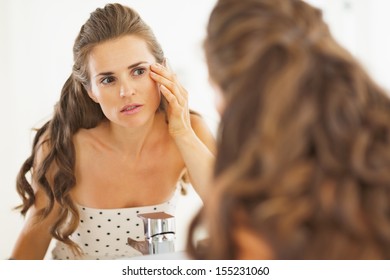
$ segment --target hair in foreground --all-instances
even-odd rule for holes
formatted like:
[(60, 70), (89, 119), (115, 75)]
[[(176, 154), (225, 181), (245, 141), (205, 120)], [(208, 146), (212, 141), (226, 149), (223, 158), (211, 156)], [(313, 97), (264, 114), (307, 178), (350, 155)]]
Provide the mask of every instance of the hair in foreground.
[[(271, 248), (275, 259), (390, 259), (390, 102), (384, 91), (373, 82), (354, 58), (333, 39), (319, 10), (300, 0), (219, 0), (213, 10), (209, 21), (204, 45), (210, 77), (222, 90), (227, 105), (221, 117), (212, 198), (191, 224), (187, 248), (195, 259), (235, 259), (239, 252), (234, 237), (234, 228), (241, 224), (255, 233)], [(197, 230), (203, 226), (208, 230), (210, 244), (201, 250), (194, 245)]]
[[(155, 57), (157, 62), (162, 63), (164, 59), (164, 54), (151, 29), (140, 17), (138, 13), (130, 8), (117, 4), (108, 4), (103, 8), (96, 9), (82, 27), (75, 41), (73, 49), (74, 62), (72, 73), (63, 86), (60, 99), (55, 108), (53, 117), (37, 131), (33, 144), (32, 153), (22, 166), (17, 178), (17, 190), (24, 203), (19, 207), (23, 216), (35, 202), (34, 190), (26, 177), (30, 171), (32, 175), (47, 196), (49, 203), (46, 208), (42, 209), (38, 212), (38, 220), (44, 219), (53, 210), (54, 202), (60, 203), (60, 209), (59, 218), (51, 229), (51, 233), (53, 237), (69, 245), (76, 251), (81, 250), (69, 237), (77, 228), (79, 220), (79, 215), (69, 193), (76, 182), (74, 171), (75, 161), (75, 151), (72, 136), (81, 128), (92, 128), (97, 126), (105, 117), (99, 105), (92, 101), (86, 90), (90, 85), (90, 77), (88, 71), (88, 58), (93, 47), (100, 43), (126, 35), (135, 35), (145, 40), (151, 52)], [(40, 164), (36, 164), (37, 158), (37, 152), (41, 145), (47, 146), (47, 155)], [(48, 171), (52, 169), (55, 164), (54, 178), (48, 178)]]

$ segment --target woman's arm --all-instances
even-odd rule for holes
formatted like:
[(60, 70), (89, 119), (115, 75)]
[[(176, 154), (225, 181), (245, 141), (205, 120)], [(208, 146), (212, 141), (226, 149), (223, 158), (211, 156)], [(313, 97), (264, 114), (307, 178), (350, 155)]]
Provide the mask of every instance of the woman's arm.
[(208, 127), (204, 121), (200, 116), (193, 114), (190, 115), (192, 129), (182, 134), (173, 136), (180, 151), (186, 166), (191, 183), (203, 201), (208, 192), (207, 190), (212, 175), (215, 157), (215, 153), (216, 147), (214, 138)]
[(45, 257), (46, 253), (51, 241), (52, 237), (50, 233), (50, 229), (54, 222), (56, 218), (57, 207), (56, 205), (48, 216), (48, 217), (41, 221), (39, 221), (36, 215), (39, 209), (42, 209), (46, 205), (47, 199), (41, 190), (36, 193), (36, 201), (34, 205), (30, 208), (24, 225), (20, 234), (19, 235), (10, 257), (12, 259), (19, 259), (23, 260), (34, 259), (42, 259)]
[[(26, 220), (21, 232), (17, 239), (17, 240), (10, 257), (12, 259), (44, 259), (52, 238), (50, 231), (57, 218), (57, 214), (59, 211), (59, 206), (55, 202), (52, 210), (47, 217), (42, 220), (37, 215), (40, 209), (44, 209), (48, 204), (49, 200), (41, 187), (40, 187), (34, 172), (32, 172), (32, 176), (31, 185), (34, 191), (35, 197), (35, 202), (28, 211)], [(49, 148), (47, 143), (41, 140), (37, 152), (34, 162), (34, 169), (42, 163), (48, 153)], [(54, 169), (50, 167), (45, 177), (52, 183), (53, 179)]]
[(155, 64), (151, 66), (151, 78), (160, 84), (160, 90), (162, 94), (168, 102), (167, 115), (169, 123), (169, 131), (182, 155), (184, 161), (192, 184), (199, 195), (203, 200), (207, 193), (207, 189), (213, 168), (215, 156), (215, 142), (213, 137), (207, 126), (201, 117), (190, 113), (188, 106), (188, 94), (186, 90), (178, 81), (175, 74), (162, 65)]

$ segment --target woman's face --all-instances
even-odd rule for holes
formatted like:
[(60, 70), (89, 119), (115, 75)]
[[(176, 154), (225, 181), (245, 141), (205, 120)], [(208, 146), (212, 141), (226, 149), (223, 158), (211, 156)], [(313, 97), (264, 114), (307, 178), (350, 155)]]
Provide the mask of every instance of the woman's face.
[(98, 45), (93, 48), (90, 54), (88, 64), (90, 76), (90, 88), (87, 92), (95, 102), (99, 103), (105, 116), (112, 122), (125, 127), (137, 127), (146, 123), (150, 118), (154, 117), (155, 113), (159, 106), (161, 98), (160, 92), (156, 83), (150, 77), (150, 65), (156, 62), (155, 58), (148, 49), (146, 42), (138, 37), (132, 35), (128, 35), (119, 38), (107, 41)]

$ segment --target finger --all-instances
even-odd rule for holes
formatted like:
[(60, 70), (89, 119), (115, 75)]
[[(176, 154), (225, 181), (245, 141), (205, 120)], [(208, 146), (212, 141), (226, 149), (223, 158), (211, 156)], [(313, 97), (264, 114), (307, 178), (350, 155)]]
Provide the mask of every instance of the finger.
[(156, 63), (151, 65), (151, 70), (156, 73), (160, 75), (165, 77), (170, 80), (176, 82), (176, 76), (173, 72), (173, 71), (166, 67), (160, 64)]
[(184, 111), (188, 111), (188, 106), (186, 102), (184, 105), (181, 105), (178, 101), (177, 97), (168, 90), (165, 86), (161, 85), (160, 88), (162, 93), (166, 99), (168, 103), (168, 105), (172, 110), (172, 112), (177, 112), (174, 114), (180, 114), (184, 109)]
[(187, 102), (188, 100), (188, 93), (187, 91), (178, 80), (176, 74), (172, 71), (172, 67), (171, 67), (168, 59), (166, 57), (163, 62), (163, 66), (170, 72), (173, 73), (172, 76), (172, 81), (174, 81), (177, 85), (179, 87), (179, 91), (181, 95)]
[(171, 90), (173, 90), (173, 89), (176, 85), (175, 81), (167, 77), (162, 75), (159, 73), (152, 71), (150, 73), (150, 77), (155, 81), (159, 83), (164, 85)]
[(184, 99), (185, 98), (187, 101), (188, 99), (188, 93), (186, 89), (180, 84), (179, 87), (180, 87), (180, 91)]
[(180, 107), (180, 106), (179, 102), (177, 98), (168, 88), (163, 85), (160, 85), (160, 88), (161, 92), (164, 96), (169, 104), (173, 107)]
[(187, 98), (185, 94), (183, 94), (181, 89), (182, 87), (164, 77), (153, 72), (151, 72), (150, 75), (154, 81), (155, 80), (158, 83), (164, 86), (165, 86), (165, 88), (169, 90), (169, 92), (175, 96), (177, 98), (178, 102), (184, 106), (186, 104)]
[[(183, 95), (182, 89), (183, 90), (184, 89), (178, 80), (176, 74), (173, 73), (169, 68), (159, 64), (154, 64), (152, 65), (151, 66), (151, 73), (153, 73), (153, 72), (167, 79), (166, 80), (166, 81), (170, 81), (173, 84), (163, 84), (166, 86), (175, 94), (176, 92), (175, 89), (170, 86), (171, 85), (176, 85), (179, 90), (177, 93)], [(186, 90), (184, 96), (187, 94)]]

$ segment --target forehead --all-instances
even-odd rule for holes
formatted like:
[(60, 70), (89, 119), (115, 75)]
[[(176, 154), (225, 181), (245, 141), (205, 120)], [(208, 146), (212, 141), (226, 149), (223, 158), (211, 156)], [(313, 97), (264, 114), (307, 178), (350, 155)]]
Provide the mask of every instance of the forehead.
[(127, 35), (122, 37), (110, 40), (99, 44), (93, 47), (90, 53), (89, 60), (89, 68), (91, 72), (100, 71), (114, 71), (122, 68), (126, 68), (130, 65), (142, 61), (146, 61), (150, 63), (154, 63), (155, 59), (144, 39), (131, 35)]

